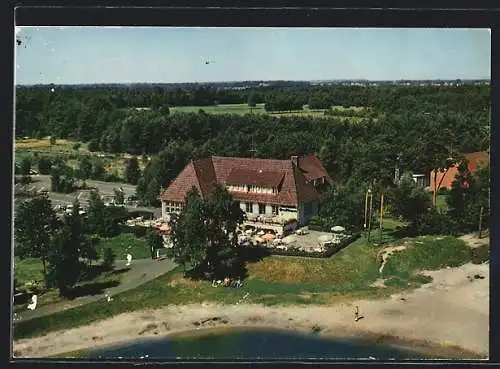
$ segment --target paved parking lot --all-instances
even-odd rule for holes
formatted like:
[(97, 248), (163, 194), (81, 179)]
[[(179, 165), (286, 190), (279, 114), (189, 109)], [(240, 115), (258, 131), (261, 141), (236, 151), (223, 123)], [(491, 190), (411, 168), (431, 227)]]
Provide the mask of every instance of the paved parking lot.
[[(136, 186), (128, 184), (122, 183), (87, 180), (86, 182), (89, 187), (94, 187), (98, 189), (100, 194), (107, 196), (113, 196), (115, 187), (117, 189), (121, 187), (123, 189), (125, 198), (135, 195)], [(68, 194), (49, 192), (49, 198), (51, 199), (53, 206), (71, 204), (74, 200), (74, 199), (80, 195), (79, 200), (84, 207), (86, 204), (88, 191), (84, 190), (79, 190), (75, 192)], [(32, 175), (33, 183), (29, 184), (28, 187), (32, 187), (38, 190), (43, 189), (50, 191), (50, 175)], [(151, 208), (127, 206), (127, 209), (131, 211), (138, 210), (150, 211), (154, 213), (155, 218), (159, 218), (161, 215), (161, 208)]]

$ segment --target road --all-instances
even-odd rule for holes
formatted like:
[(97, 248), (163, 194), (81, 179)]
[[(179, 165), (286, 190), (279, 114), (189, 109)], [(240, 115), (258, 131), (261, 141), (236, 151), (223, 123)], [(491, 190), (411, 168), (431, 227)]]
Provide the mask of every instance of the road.
[(118, 270), (125, 268), (131, 268), (123, 274), (121, 282), (118, 286), (110, 288), (100, 294), (84, 296), (70, 300), (38, 307), (34, 311), (28, 310), (18, 313), (19, 321), (26, 321), (38, 317), (52, 314), (79, 306), (105, 298), (105, 294), (112, 296), (137, 287), (166, 273), (175, 268), (176, 264), (172, 261), (167, 259), (156, 261), (149, 259), (133, 260), (130, 267), (125, 266), (126, 261), (118, 259), (115, 263), (115, 269)]

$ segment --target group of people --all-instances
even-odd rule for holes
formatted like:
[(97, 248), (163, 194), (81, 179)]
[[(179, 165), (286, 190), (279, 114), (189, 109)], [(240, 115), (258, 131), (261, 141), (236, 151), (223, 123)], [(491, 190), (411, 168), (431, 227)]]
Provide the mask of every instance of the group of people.
[(236, 288), (240, 288), (243, 284), (239, 278), (236, 280), (231, 280), (231, 279), (227, 277), (223, 280), (213, 280), (212, 283), (212, 287), (218, 287), (220, 286), (225, 287)]

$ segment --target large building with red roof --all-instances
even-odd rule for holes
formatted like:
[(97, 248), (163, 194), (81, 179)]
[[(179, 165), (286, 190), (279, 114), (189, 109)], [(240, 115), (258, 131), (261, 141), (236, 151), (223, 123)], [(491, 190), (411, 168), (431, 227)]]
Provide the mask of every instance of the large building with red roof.
[(293, 156), (288, 160), (282, 160), (215, 156), (191, 161), (160, 196), (162, 204), (162, 215), (165, 219), (168, 213), (177, 212), (181, 210), (187, 194), (193, 187), (197, 189), (202, 197), (209, 195), (214, 185), (219, 184), (225, 186), (232, 194), (234, 200), (239, 202), (241, 208), (246, 214), (248, 219), (262, 220), (276, 218), (286, 220), (295, 219), (300, 224), (305, 224), (310, 217), (318, 212), (321, 199), (325, 189), (332, 184), (332, 180), (316, 155), (301, 156)]

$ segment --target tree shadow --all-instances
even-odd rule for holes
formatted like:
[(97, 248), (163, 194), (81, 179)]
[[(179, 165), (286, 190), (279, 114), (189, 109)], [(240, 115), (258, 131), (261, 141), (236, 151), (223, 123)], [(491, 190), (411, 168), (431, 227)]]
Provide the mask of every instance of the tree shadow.
[(90, 281), (98, 277), (103, 273), (107, 271), (108, 271), (105, 266), (99, 264), (88, 266), (90, 265), (84, 264), (82, 266), (83, 274), (81, 278), (82, 281)]
[(221, 268), (217, 270), (208, 271), (205, 266), (201, 266), (198, 268), (192, 268), (185, 271), (184, 276), (187, 278), (194, 280), (217, 280), (227, 278), (245, 280), (248, 276), (248, 271), (246, 267), (246, 263), (254, 263), (260, 261), (264, 258), (271, 255), (270, 251), (266, 248), (261, 246), (242, 246), (237, 248), (236, 259), (230, 267)]
[(410, 225), (409, 225), (405, 227), (398, 227), (394, 230), (388, 233), (389, 236), (398, 239), (409, 237), (413, 237), (416, 236), (416, 229)]
[(67, 297), (71, 300), (78, 297), (87, 296), (92, 296), (102, 294), (107, 289), (118, 286), (121, 283), (117, 281), (111, 281), (107, 282), (88, 283), (74, 287), (69, 292)]
[(239, 246), (238, 249), (238, 256), (241, 261), (245, 263), (255, 263), (260, 261), (266, 257), (270, 256), (271, 254), (270, 250), (264, 247), (260, 246)]
[(116, 269), (109, 273), (112, 275), (119, 275), (125, 273), (130, 270), (132, 269), (130, 267), (126, 267), (124, 268)]

